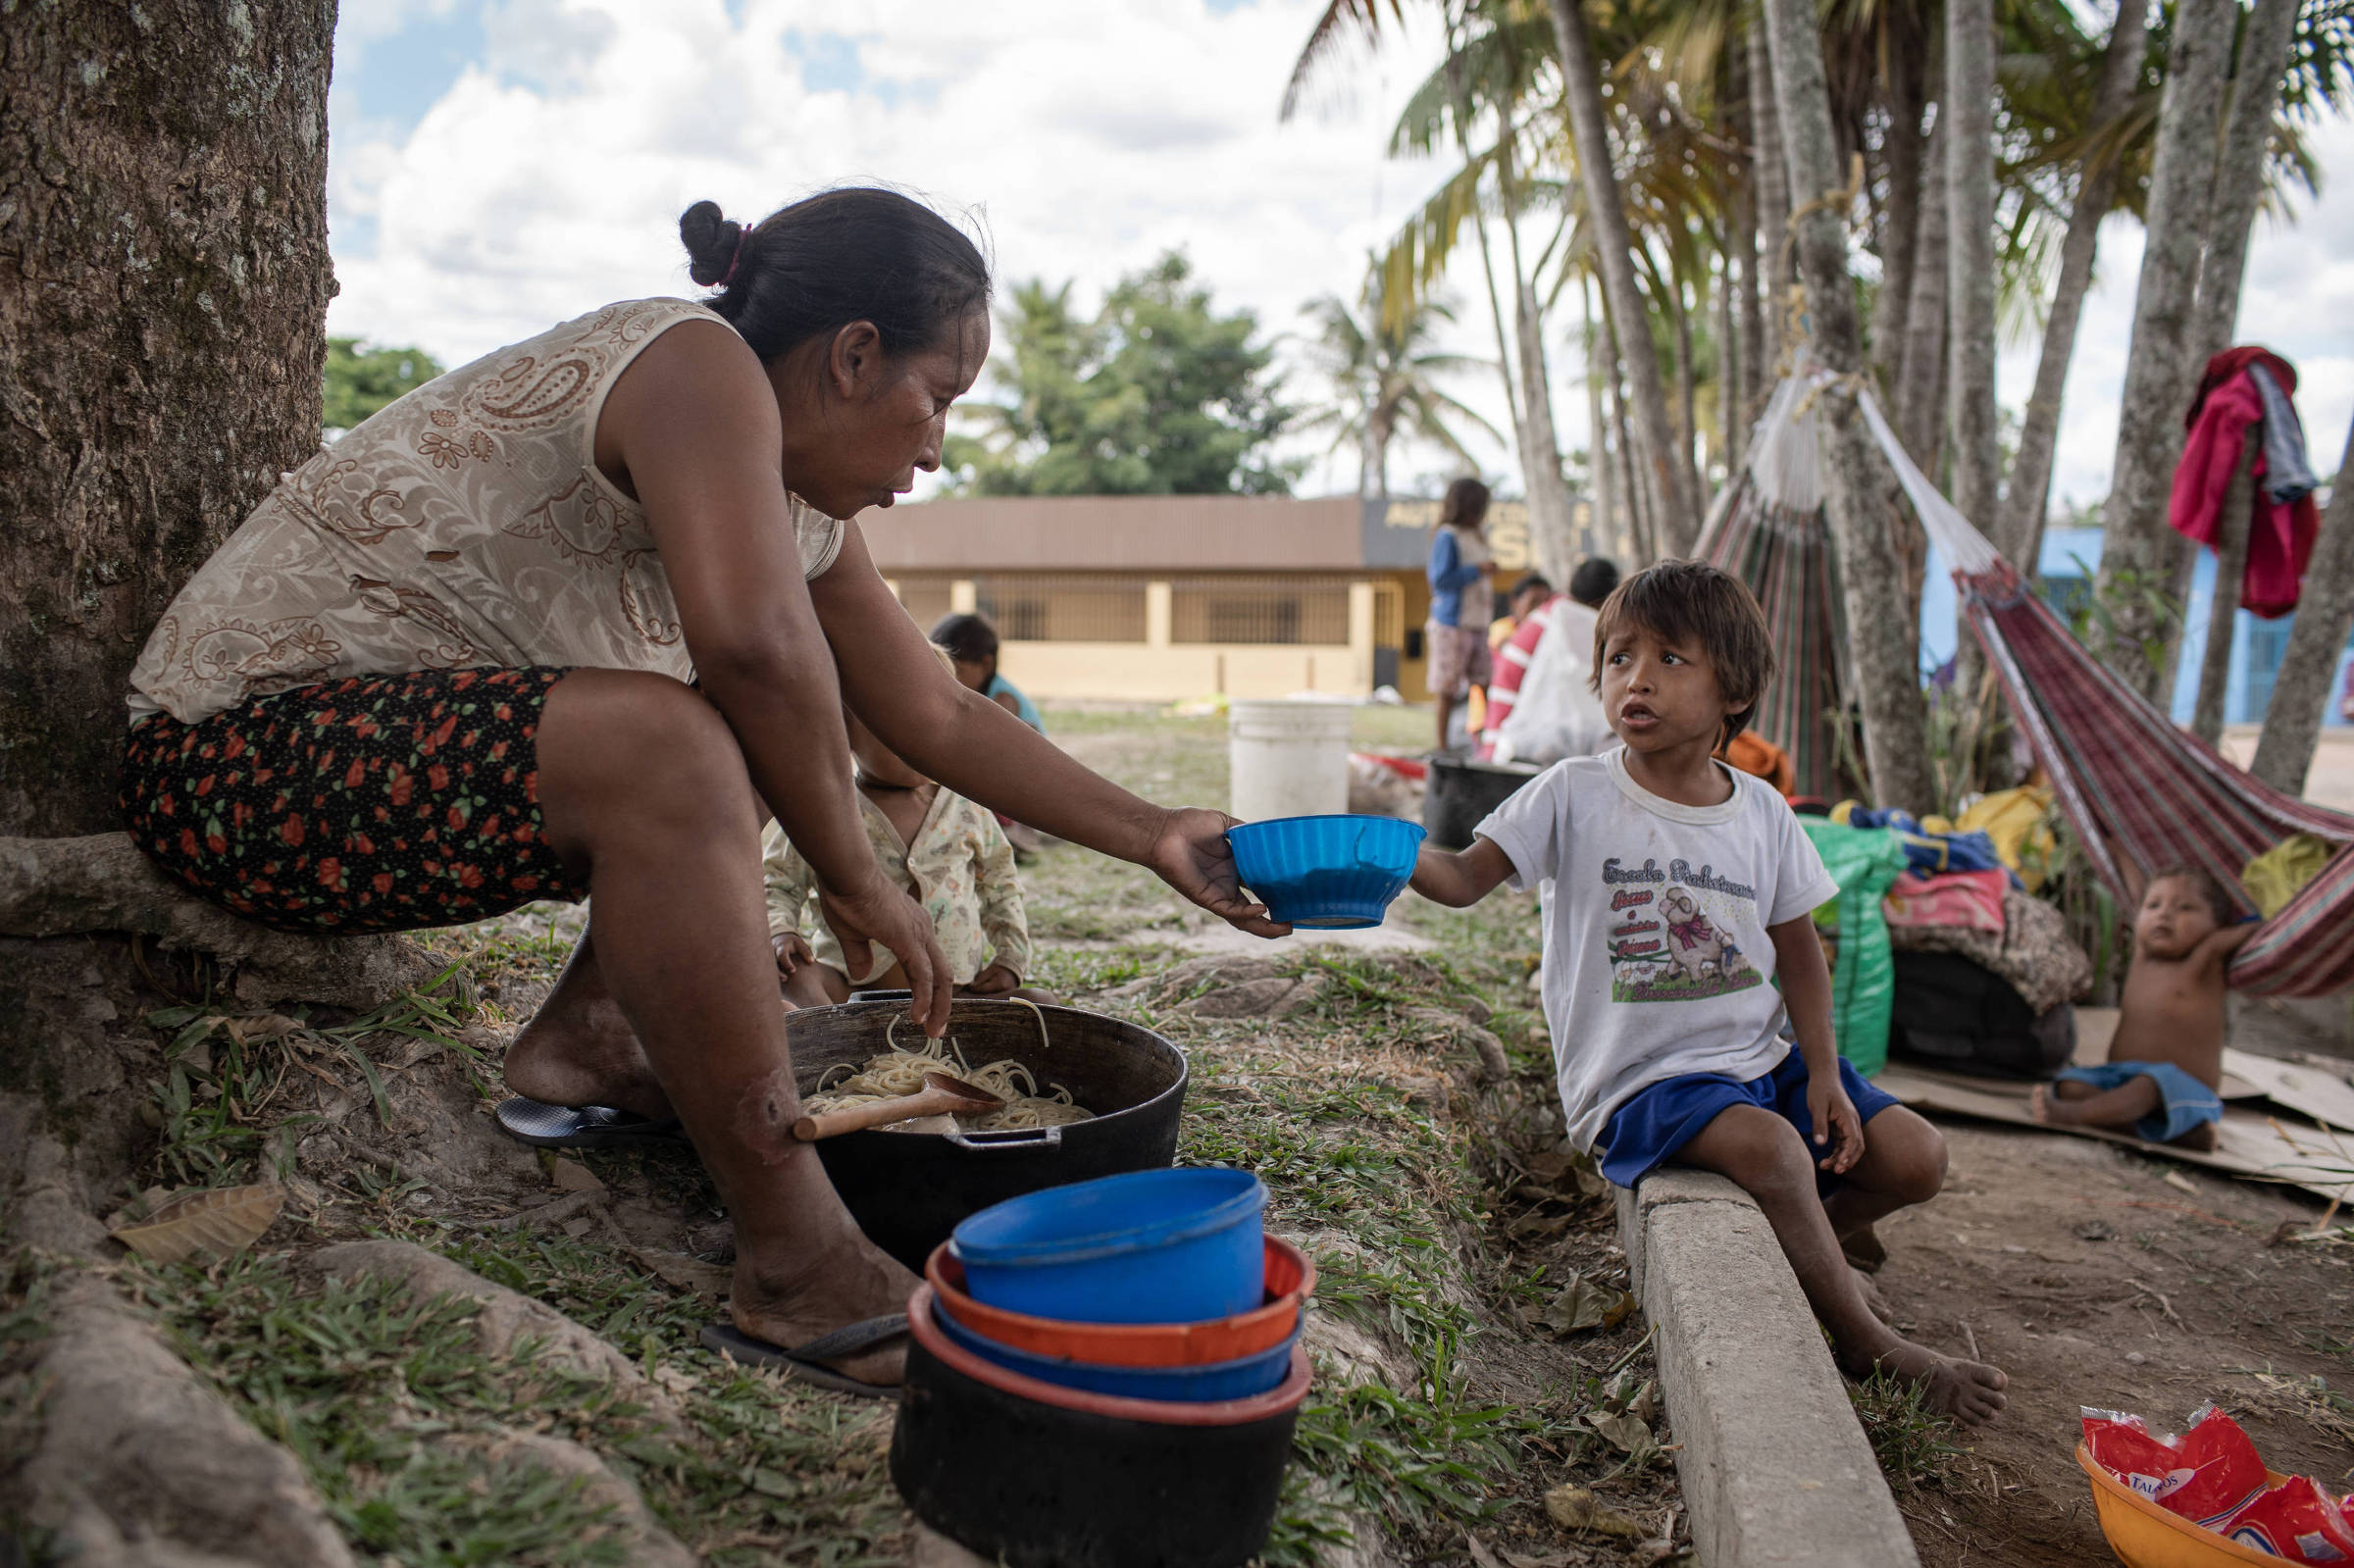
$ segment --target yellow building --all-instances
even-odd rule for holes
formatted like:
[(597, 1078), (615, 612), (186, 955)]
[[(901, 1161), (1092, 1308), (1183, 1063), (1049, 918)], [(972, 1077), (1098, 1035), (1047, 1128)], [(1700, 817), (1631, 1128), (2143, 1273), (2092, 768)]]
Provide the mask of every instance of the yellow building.
[[(1426, 697), (1422, 636), (1429, 596), (1423, 572), (1437, 502), (1194, 496), (952, 498), (867, 514), (861, 524), (878, 566), (917, 624), (927, 628), (950, 611), (980, 611), (1002, 637), (1001, 673), (1033, 697), (1174, 700), (1201, 696), (1280, 697), (1302, 689), (1360, 697), (1387, 683), (1412, 701)], [(1525, 509), (1509, 501), (1491, 509), (1490, 543), (1503, 573), (1523, 571), (1527, 557)]]

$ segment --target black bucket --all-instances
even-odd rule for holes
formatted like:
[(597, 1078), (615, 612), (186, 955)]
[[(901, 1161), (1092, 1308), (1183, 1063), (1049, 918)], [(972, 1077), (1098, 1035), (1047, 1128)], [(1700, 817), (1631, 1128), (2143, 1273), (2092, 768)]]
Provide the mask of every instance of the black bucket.
[(928, 1525), (993, 1561), (1014, 1568), (1240, 1568), (1260, 1553), (1276, 1514), (1299, 1408), (1309, 1390), (1306, 1352), (1296, 1346), (1290, 1375), (1279, 1389), (1252, 1399), (1195, 1405), (1119, 1398), (1036, 1382), (987, 1363), (946, 1340), (931, 1320), (931, 1289), (924, 1287), (909, 1303), (913, 1339), (889, 1460), (893, 1481), (912, 1510)]
[(1460, 850), (1470, 846), (1476, 825), (1542, 771), (1532, 766), (1476, 762), (1434, 755), (1428, 759), (1429, 771), (1422, 817), (1430, 843), (1443, 849)]
[[(928, 1134), (866, 1130), (825, 1139), (815, 1145), (829, 1178), (866, 1237), (919, 1274), (929, 1254), (964, 1218), (989, 1206), (1044, 1188), (1173, 1164), (1188, 1071), (1183, 1051), (1161, 1037), (1133, 1024), (1071, 1008), (985, 998), (957, 998), (952, 1006), (948, 1033), (972, 1067), (1009, 1058), (1024, 1064), (1042, 1085), (1062, 1085), (1095, 1118), (1062, 1126), (1006, 1132)], [(799, 1089), (805, 1096), (838, 1064), (856, 1066), (889, 1049), (895, 1018), (896, 1041), (909, 1049), (922, 1048), (903, 993), (789, 1014), (788, 1035)]]

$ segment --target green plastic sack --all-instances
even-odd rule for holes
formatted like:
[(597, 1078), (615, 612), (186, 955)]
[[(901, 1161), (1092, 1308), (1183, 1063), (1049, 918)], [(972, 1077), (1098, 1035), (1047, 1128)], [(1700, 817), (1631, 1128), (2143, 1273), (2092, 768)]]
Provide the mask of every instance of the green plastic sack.
[(1841, 890), (1835, 905), (1839, 931), (1838, 959), (1833, 978), (1833, 1019), (1838, 1052), (1868, 1077), (1886, 1066), (1893, 999), (1894, 964), (1882, 900), (1896, 878), (1908, 868), (1900, 836), (1885, 829), (1852, 829), (1821, 818), (1802, 817), (1800, 822)]

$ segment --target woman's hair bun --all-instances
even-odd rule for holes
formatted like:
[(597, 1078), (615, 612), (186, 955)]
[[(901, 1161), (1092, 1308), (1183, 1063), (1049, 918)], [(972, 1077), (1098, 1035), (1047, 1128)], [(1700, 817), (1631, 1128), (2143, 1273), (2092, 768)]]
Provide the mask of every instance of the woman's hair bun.
[(741, 224), (725, 219), (719, 204), (705, 199), (691, 206), (680, 218), (679, 231), (690, 258), (689, 276), (697, 285), (716, 286), (729, 273), (744, 230)]

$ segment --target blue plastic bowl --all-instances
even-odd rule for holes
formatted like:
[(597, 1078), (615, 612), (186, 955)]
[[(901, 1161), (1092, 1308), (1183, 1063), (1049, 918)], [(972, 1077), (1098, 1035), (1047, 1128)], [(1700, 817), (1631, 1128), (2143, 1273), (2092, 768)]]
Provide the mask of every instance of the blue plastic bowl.
[(1242, 884), (1266, 905), (1273, 920), (1300, 928), (1342, 929), (1377, 926), (1409, 878), (1426, 832), (1420, 825), (1395, 818), (1360, 815), (1326, 815), (1276, 819), (1237, 826), (1227, 834)]
[(1048, 1356), (1002, 1344), (982, 1335), (944, 1312), (934, 1312), (933, 1321), (953, 1342), (993, 1363), (1047, 1383), (1114, 1396), (1179, 1402), (1208, 1402), (1256, 1396), (1277, 1387), (1288, 1372), (1292, 1351), (1303, 1331), (1297, 1323), (1290, 1337), (1270, 1349), (1224, 1362), (1158, 1368), (1124, 1367)]
[(964, 1269), (967, 1293), (986, 1305), (1041, 1317), (1102, 1323), (1193, 1322), (1232, 1316), (1262, 1304), (1264, 1285), (1263, 1186), (1254, 1173), (1205, 1166), (1136, 1172), (1044, 1189), (983, 1209), (956, 1226), (949, 1248)]

